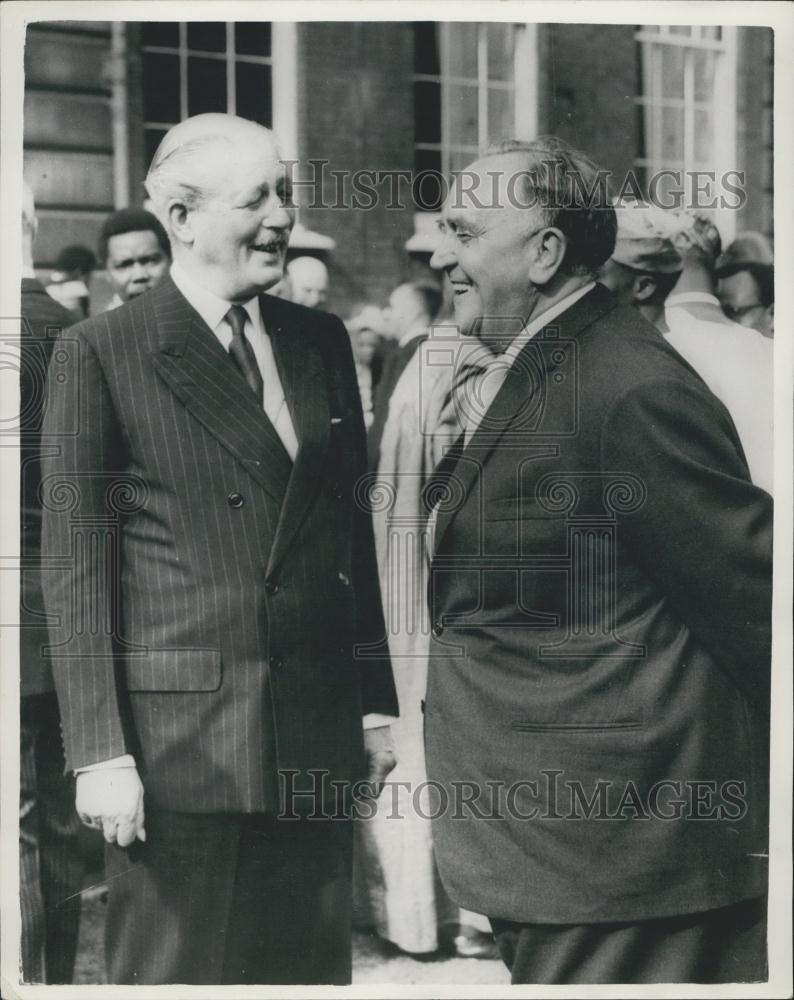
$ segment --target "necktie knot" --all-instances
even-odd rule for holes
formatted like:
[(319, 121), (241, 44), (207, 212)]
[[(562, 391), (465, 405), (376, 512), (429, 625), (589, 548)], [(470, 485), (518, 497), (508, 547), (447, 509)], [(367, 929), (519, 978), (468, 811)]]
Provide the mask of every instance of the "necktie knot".
[(241, 305), (232, 305), (226, 314), (225, 318), (232, 330), (233, 336), (237, 338), (242, 338), (244, 334), (245, 323), (247, 318), (247, 312)]

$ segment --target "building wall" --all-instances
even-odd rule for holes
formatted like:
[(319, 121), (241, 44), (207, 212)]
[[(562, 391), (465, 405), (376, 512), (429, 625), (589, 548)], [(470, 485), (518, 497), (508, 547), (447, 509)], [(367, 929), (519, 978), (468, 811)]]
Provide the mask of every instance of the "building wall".
[[(314, 23), (299, 25), (299, 147), (302, 160), (323, 159), (330, 161), (326, 170), (411, 170), (413, 166), (413, 110), (412, 97), (413, 37), (410, 23)], [(389, 210), (383, 197), (371, 209), (301, 208), (302, 224), (332, 237), (337, 245), (330, 259), (331, 283), (330, 308), (344, 315), (358, 303), (369, 302), (384, 304), (393, 286), (410, 273), (411, 264), (403, 248), (413, 231), (413, 209)], [(331, 206), (336, 201), (335, 185), (329, 174), (325, 202)], [(305, 192), (298, 195), (299, 203), (306, 200)]]
[(70, 22), (30, 24), (25, 45), (24, 173), (36, 199), (40, 226), (35, 247), (36, 263), (40, 268), (52, 265), (63, 246), (79, 243), (95, 250), (97, 233), (106, 214), (113, 209), (113, 151), (110, 84), (107, 73), (111, 29), (107, 22)]
[(638, 148), (640, 120), (634, 100), (637, 93), (637, 75), (635, 25), (548, 24), (539, 26), (539, 127), (541, 132), (556, 135), (589, 154), (596, 163), (618, 177), (617, 189), (632, 166)]
[(739, 28), (737, 62), (737, 169), (745, 171), (747, 200), (738, 217), (737, 232), (750, 229), (760, 231), (771, 237), (774, 231), (773, 202), (773, 75), (774, 60), (772, 28)]
[[(35, 260), (41, 268), (51, 266), (63, 246), (77, 242), (93, 248), (102, 219), (114, 208), (113, 159), (109, 22), (32, 23), (27, 37), (24, 138), (25, 174), (36, 194), (41, 222)], [(413, 166), (413, 43), (411, 23), (314, 23), (298, 25), (299, 146), (302, 159), (328, 159), (327, 170), (411, 170)], [(622, 177), (631, 166), (638, 147), (640, 119), (634, 100), (638, 84), (634, 26), (540, 24), (538, 34), (539, 130), (555, 133), (587, 151), (600, 164)], [(329, 260), (332, 277), (332, 308), (344, 314), (361, 301), (384, 302), (394, 284), (421, 269), (403, 250), (414, 228), (409, 196), (404, 210), (388, 209), (383, 196), (373, 208), (301, 208), (301, 221), (308, 227), (333, 237), (337, 245)], [(737, 169), (746, 170), (748, 200), (737, 221), (737, 229), (756, 228), (772, 234), (772, 93), (773, 41), (770, 29), (746, 27), (739, 32), (737, 90)], [(129, 23), (127, 73), (130, 203), (140, 205), (145, 167), (141, 131), (141, 95), (138, 26)], [(335, 185), (331, 177), (325, 192), (329, 205), (335, 201)]]

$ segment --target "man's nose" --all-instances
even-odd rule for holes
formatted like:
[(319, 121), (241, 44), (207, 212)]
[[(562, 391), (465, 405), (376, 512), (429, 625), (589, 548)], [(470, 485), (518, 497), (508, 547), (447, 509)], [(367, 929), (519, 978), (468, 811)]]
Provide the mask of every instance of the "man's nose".
[(283, 229), (290, 229), (294, 220), (294, 209), (287, 208), (287, 203), (280, 198), (274, 198), (269, 211), (265, 220), (265, 224), (268, 228)]
[(451, 267), (455, 263), (456, 259), (445, 235), (432, 255), (429, 262), (430, 266), (434, 269), (441, 270)]
[(140, 262), (135, 262), (132, 269), (131, 278), (132, 281), (137, 281), (148, 280), (149, 276), (149, 271), (147, 266)]

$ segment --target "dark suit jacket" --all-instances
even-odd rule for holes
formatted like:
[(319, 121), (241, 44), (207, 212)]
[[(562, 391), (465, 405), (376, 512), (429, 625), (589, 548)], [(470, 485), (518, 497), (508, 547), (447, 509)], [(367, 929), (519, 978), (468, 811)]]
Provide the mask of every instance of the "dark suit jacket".
[(20, 598), (20, 671), (22, 696), (54, 691), (50, 662), (42, 652), (48, 642), (39, 564), (41, 545), (41, 507), (38, 494), (41, 478), (40, 441), (47, 367), (58, 333), (75, 322), (73, 315), (48, 295), (40, 281), (23, 277), (21, 290), (20, 395), (20, 498), (21, 516), (20, 533), (22, 564)]
[[(70, 331), (50, 369), (46, 437), (59, 443), (58, 453), (44, 463), (44, 545), (47, 558), (61, 562), (44, 580), (48, 611), (61, 619), (51, 630), (57, 687), (62, 709), (68, 768), (75, 768), (132, 751), (141, 770), (149, 807), (188, 811), (258, 811), (275, 806), (277, 771), (299, 772), (290, 782), (311, 786), (308, 769), (325, 769), (332, 780), (352, 781), (363, 769), (362, 712), (396, 713), (389, 661), (374, 648), (384, 633), (370, 523), (353, 496), (354, 483), (365, 467), (365, 435), (349, 341), (337, 318), (265, 295), (259, 300), (301, 447), (294, 466), (272, 426), (229, 355), (169, 279), (126, 306), (86, 321)], [(368, 660), (353, 656), (357, 642), (371, 646)]]
[[(738, 436), (725, 408), (654, 328), (598, 285), (527, 345), (452, 473), (449, 502), (439, 512), (431, 587), (433, 633), (425, 718), (428, 774), (447, 787), (451, 803), (433, 826), (442, 879), (456, 902), (477, 912), (523, 922), (582, 923), (635, 920), (711, 909), (763, 892), (765, 881), (766, 726), (770, 673), (771, 498), (751, 483)], [(455, 815), (453, 782), (470, 781), (481, 787), (480, 814), (496, 811), (497, 819)]]

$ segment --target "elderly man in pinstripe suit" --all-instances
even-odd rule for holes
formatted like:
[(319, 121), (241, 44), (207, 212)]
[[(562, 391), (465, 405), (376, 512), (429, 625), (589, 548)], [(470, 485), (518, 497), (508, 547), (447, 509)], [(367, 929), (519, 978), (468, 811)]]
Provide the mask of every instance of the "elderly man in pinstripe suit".
[(273, 137), (265, 128), (228, 115), (201, 115), (177, 125), (165, 136), (150, 168), (146, 186), (172, 243), (174, 270), (157, 288), (115, 311), (80, 324), (61, 339), (50, 368), (43, 485), (45, 584), (55, 674), (62, 714), (68, 768), (77, 772), (77, 808), (84, 821), (104, 829), (109, 892), (106, 939), (109, 980), (115, 983), (346, 983), (350, 977), (350, 823), (342, 820), (358, 778), (381, 782), (394, 763), (387, 722), (398, 710), (387, 656), (370, 524), (354, 500), (354, 485), (365, 466), (364, 428), (348, 339), (338, 319), (260, 293), (280, 280), (293, 216)]

